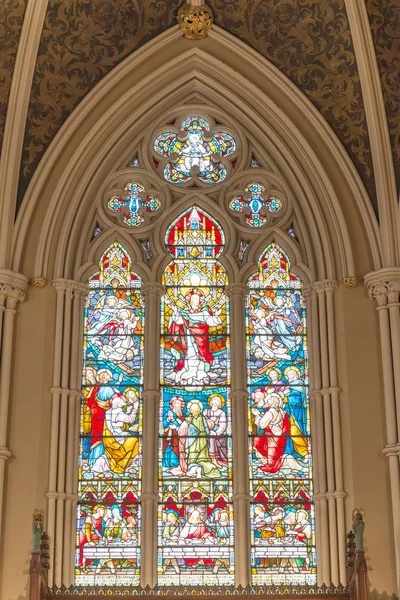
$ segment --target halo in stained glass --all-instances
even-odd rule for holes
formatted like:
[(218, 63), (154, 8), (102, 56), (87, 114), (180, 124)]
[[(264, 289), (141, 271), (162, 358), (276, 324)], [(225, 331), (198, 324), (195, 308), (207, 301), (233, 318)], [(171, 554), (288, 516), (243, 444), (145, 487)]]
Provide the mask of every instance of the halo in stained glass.
[(169, 183), (182, 184), (197, 179), (207, 184), (219, 184), (227, 178), (227, 168), (220, 159), (227, 157), (235, 152), (237, 147), (234, 137), (229, 133), (217, 131), (212, 134), (210, 140), (211, 126), (205, 118), (197, 116), (189, 116), (180, 123), (180, 135), (170, 132), (164, 132), (157, 136), (154, 142), (154, 150), (163, 157), (170, 159), (164, 167), (163, 176)]
[(129, 182), (124, 189), (125, 194), (112, 196), (109, 200), (107, 205), (109, 210), (113, 212), (123, 212), (123, 220), (126, 225), (133, 227), (138, 227), (145, 221), (141, 213), (141, 209), (150, 212), (157, 212), (161, 205), (160, 199), (152, 195), (146, 196), (145, 189), (143, 185), (137, 182)]

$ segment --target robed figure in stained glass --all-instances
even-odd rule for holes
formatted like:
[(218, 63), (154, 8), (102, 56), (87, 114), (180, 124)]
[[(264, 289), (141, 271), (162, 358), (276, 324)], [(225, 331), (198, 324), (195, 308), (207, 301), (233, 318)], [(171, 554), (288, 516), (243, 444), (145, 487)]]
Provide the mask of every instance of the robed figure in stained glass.
[(221, 309), (213, 311), (203, 305), (204, 295), (199, 289), (191, 289), (186, 296), (186, 306), (182, 308), (175, 307), (169, 322), (168, 330), (175, 342), (179, 340), (181, 353), (174, 347), (170, 350), (176, 359), (174, 373), (169, 373), (169, 379), (176, 384), (180, 383), (190, 385), (209, 381), (214, 376), (210, 371), (213, 364), (213, 356), (210, 350), (209, 333), (209, 327), (221, 325)]

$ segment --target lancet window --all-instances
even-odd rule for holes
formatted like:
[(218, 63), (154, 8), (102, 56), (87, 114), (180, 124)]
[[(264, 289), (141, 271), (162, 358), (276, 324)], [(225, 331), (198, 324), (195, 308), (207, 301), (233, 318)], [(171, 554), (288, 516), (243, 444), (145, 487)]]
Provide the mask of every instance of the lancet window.
[(228, 276), (218, 259), (224, 247), (224, 235), (220, 225), (198, 207), (193, 207), (176, 220), (167, 231), (166, 246), (173, 259), (164, 271), (163, 282), (167, 289), (162, 304), (161, 398), (160, 411), (159, 474), (159, 490), (160, 502), (158, 522), (158, 581), (160, 585), (189, 585), (234, 584), (232, 490), (232, 464), (231, 409), (229, 395), (230, 373), (229, 324), (229, 306), (225, 291)]
[(292, 583), (316, 583), (316, 568), (314, 510), (312, 499), (312, 458), (311, 454), (306, 327), (306, 318), (300, 280), (291, 273), (288, 258), (276, 244), (271, 244), (260, 257), (258, 271), (248, 282), (250, 290), (246, 310), (248, 383), (249, 387), (249, 437), (251, 508), (251, 562), (253, 582), (261, 584)]
[(90, 278), (88, 296), (84, 319), (84, 348), (82, 401), (80, 419), (79, 477), (75, 574), (75, 583), (83, 585), (139, 584), (140, 576), (141, 515), (140, 504), (142, 437), (142, 387), (144, 310), (141, 291), (141, 280), (131, 269), (131, 260), (122, 246), (115, 242), (100, 259), (99, 272)]

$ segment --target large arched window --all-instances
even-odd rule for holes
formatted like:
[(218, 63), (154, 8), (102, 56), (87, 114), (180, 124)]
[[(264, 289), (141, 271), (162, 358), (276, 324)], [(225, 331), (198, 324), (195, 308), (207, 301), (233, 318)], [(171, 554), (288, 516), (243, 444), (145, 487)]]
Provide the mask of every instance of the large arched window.
[(178, 218), (167, 231), (166, 242), (167, 248), (173, 259), (164, 272), (163, 281), (166, 291), (162, 304), (161, 402), (160, 406), (159, 485), (160, 506), (158, 523), (159, 535), (158, 581), (160, 585), (191, 585), (234, 584), (234, 576), (232, 494), (232, 451), (231, 436), (229, 326), (229, 306), (225, 291), (227, 276), (225, 270), (217, 259), (224, 247), (224, 234), (215, 220), (194, 206)]
[[(83, 389), (81, 408), (75, 583), (79, 585), (208, 586), (316, 584), (316, 561), (308, 387), (306, 321), (301, 282), (291, 271), (287, 254), (273, 241), (258, 259), (253, 247), (265, 233), (283, 226), (290, 245), (295, 243), (286, 230), (291, 203), (282, 183), (253, 159), (241, 157), (238, 142), (216, 121), (191, 116), (177, 117), (175, 124), (154, 132), (152, 174), (136, 165), (138, 182), (133, 184), (130, 171), (112, 179), (102, 198), (103, 219), (110, 219), (116, 231), (124, 232), (135, 256), (141, 274), (145, 285), (125, 249), (116, 241), (100, 257), (99, 272), (90, 278), (84, 325)], [(163, 228), (159, 215), (186, 196), (181, 209)], [(144, 339), (144, 308), (142, 290), (146, 298), (146, 349)], [(90, 241), (98, 249), (103, 231)], [(246, 261), (254, 261), (255, 275)], [(223, 226), (212, 216), (217, 212)], [(142, 497), (142, 454), (144, 467)]]
[(131, 260), (122, 246), (114, 242), (100, 259), (99, 272), (91, 277), (84, 321), (83, 395), (80, 424), (79, 494), (77, 522), (76, 583), (86, 585), (138, 584), (140, 579), (140, 496), (141, 474), (143, 336), (144, 318), (140, 278), (131, 271)]

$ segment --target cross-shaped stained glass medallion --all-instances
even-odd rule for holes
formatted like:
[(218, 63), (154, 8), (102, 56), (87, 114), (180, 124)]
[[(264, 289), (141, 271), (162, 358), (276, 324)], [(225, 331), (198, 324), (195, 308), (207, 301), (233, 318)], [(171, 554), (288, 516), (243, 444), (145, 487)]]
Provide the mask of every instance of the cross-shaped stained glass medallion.
[(154, 141), (154, 150), (163, 157), (169, 159), (164, 168), (163, 174), (166, 181), (175, 184), (182, 184), (190, 181), (195, 178), (207, 184), (215, 184), (224, 181), (227, 176), (227, 168), (221, 160), (236, 152), (236, 142), (232, 135), (224, 132), (212, 132), (211, 127), (207, 120), (201, 117), (193, 116), (181, 121), (179, 134), (171, 131), (160, 134)]
[(129, 182), (124, 189), (124, 194), (120, 196), (116, 195), (111, 197), (108, 202), (108, 207), (111, 212), (123, 212), (123, 220), (126, 225), (133, 227), (138, 227), (144, 222), (143, 213), (145, 211), (154, 213), (160, 208), (161, 204), (160, 200), (156, 197), (151, 195), (146, 195), (144, 186), (136, 182)]
[(251, 182), (245, 188), (245, 194), (242, 196), (237, 196), (231, 199), (229, 205), (230, 209), (236, 212), (244, 212), (246, 209), (246, 223), (252, 227), (262, 227), (268, 219), (264, 216), (266, 211), (274, 214), (280, 211), (282, 207), (282, 203), (280, 199), (275, 196), (265, 196), (266, 189), (261, 183), (255, 182)]

